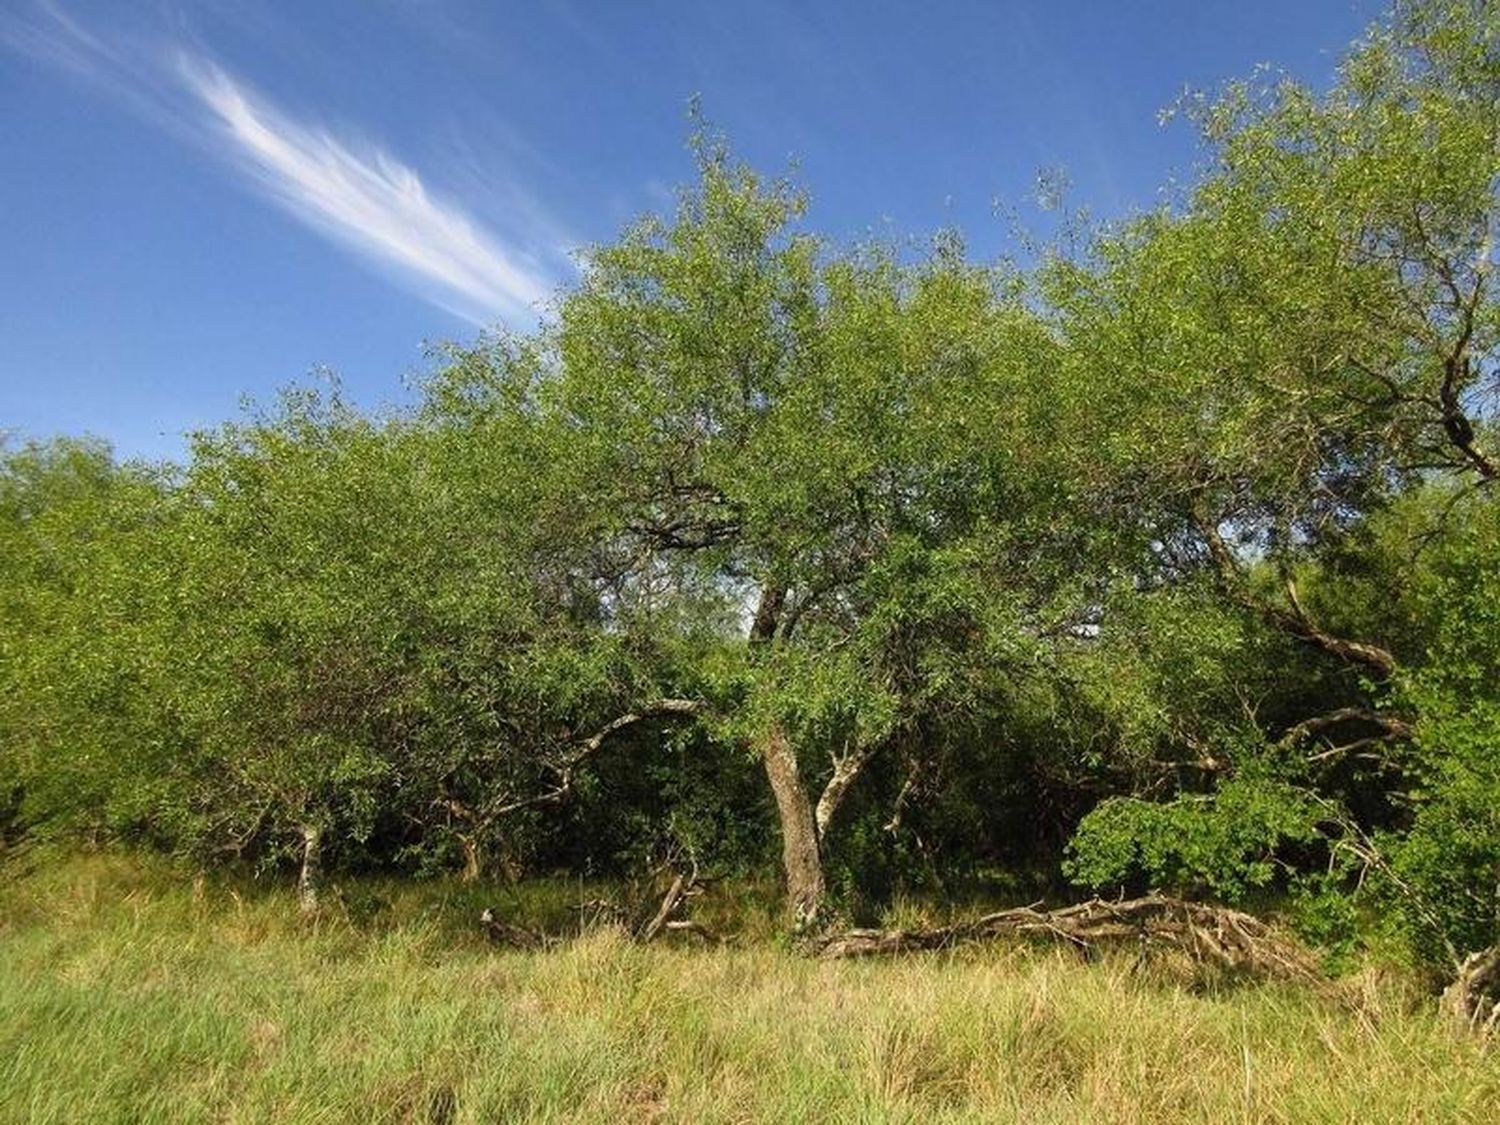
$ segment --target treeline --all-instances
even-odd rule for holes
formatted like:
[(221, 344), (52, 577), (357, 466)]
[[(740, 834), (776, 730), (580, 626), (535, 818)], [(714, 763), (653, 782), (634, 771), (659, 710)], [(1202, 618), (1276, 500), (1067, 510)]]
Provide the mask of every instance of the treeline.
[(327, 388), (290, 391), (275, 408), (196, 436), (182, 465), (120, 464), (89, 440), (13, 445), (0, 465), (0, 768), (9, 834), (81, 833), (135, 840), (225, 863), (302, 864), (311, 894), (319, 868), (518, 875), (547, 870), (615, 872), (667, 853), (723, 870), (779, 864), (799, 926), (909, 886), (939, 886), (992, 870), (1051, 870), (1092, 888), (1160, 886), (1235, 901), (1267, 889), (1290, 897), (1310, 934), (1334, 944), (1383, 926), (1425, 962), (1449, 968), (1500, 938), (1500, 444), (1494, 421), (1500, 317), (1493, 280), (1500, 145), (1500, 6), (1467, 0), (1404, 4), (1350, 52), (1329, 92), (1262, 79), (1185, 106), (1205, 140), (1197, 178), (1159, 209), (1038, 254), (1030, 266), (977, 264), (950, 233), (919, 255), (884, 245), (836, 246), (807, 231), (801, 191), (741, 166), (706, 129), (694, 138), (700, 176), (669, 217), (645, 219), (598, 250), (545, 328), (446, 352), (413, 408), (372, 417)]

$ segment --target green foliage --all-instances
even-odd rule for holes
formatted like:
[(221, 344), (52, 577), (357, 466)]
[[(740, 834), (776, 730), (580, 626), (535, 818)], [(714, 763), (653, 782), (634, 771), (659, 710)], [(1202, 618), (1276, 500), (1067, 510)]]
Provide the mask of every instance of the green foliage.
[(1489, 497), (1434, 497), (1437, 525), (1414, 570), (1411, 591), (1416, 613), (1426, 627), (1427, 657), (1402, 687), (1418, 717), (1408, 790), (1403, 795), (1409, 816), (1383, 841), (1392, 869), (1388, 891), (1397, 902), (1414, 898), (1398, 915), (1420, 952), (1437, 963), (1500, 941), (1500, 737), (1500, 533), (1500, 512)]
[(580, 281), (538, 332), (441, 350), (416, 407), (375, 416), (354, 409), (334, 384), (293, 389), (271, 407), (195, 436), (182, 466), (123, 465), (88, 440), (19, 445), (0, 452), (0, 831), (132, 838), (219, 864), (278, 865), (318, 830), (331, 869), (611, 872), (687, 855), (718, 871), (755, 869), (777, 854), (775, 824), (813, 823), (810, 849), (849, 907), (874, 906), (906, 889), (1057, 866), (1090, 887), (1143, 882), (1232, 899), (1290, 889), (1311, 932), (1345, 943), (1354, 921), (1377, 914), (1420, 960), (1449, 964), (1500, 938), (1500, 467), (1494, 411), (1500, 332), (1494, 277), (1500, 173), (1500, 11), (1493, 2), (1406, 2), (1352, 49), (1329, 91), (1263, 77), (1184, 103), (1206, 145), (1199, 175), (1168, 203), (1021, 270), (976, 263), (951, 231), (925, 247), (836, 246), (810, 232), (805, 193), (744, 166), (706, 126), (692, 139), (698, 174), (669, 215), (646, 217), (588, 255)]
[[(1493, 285), (1500, 93), (1496, 6), (1435, 0), (1402, 5), (1350, 53), (1332, 90), (1320, 94), (1285, 80), (1247, 82), (1187, 104), (1208, 145), (1203, 175), (1171, 205), (1099, 237), (1084, 260), (1055, 259), (1041, 276), (1072, 362), (1104, 377), (1084, 386), (1080, 463), (1105, 485), (1102, 513), (1136, 541), (1146, 565), (1134, 588), (1142, 602), (1173, 601), (1201, 573), (1220, 608), (1190, 617), (1175, 656), (1138, 646), (1155, 677), (1128, 677), (1107, 698), (1135, 736), (1114, 752), (1135, 793), (1108, 794), (1073, 841), (1073, 874), (1095, 885), (1137, 877), (1236, 896), (1284, 871), (1331, 932), (1367, 906), (1405, 935), (1418, 956), (1447, 964), (1496, 939), (1494, 652), (1496, 526), (1493, 394), (1499, 318)], [(1198, 767), (1166, 775), (1124, 748), (1154, 728)], [(1198, 652), (1208, 656), (1206, 681), (1191, 666)], [(1220, 694), (1193, 696), (1205, 682)]]
[(1232, 901), (1242, 900), (1251, 891), (1269, 886), (1287, 866), (1277, 856), (1285, 849), (1319, 840), (1324, 811), (1304, 793), (1274, 781), (1239, 778), (1221, 784), (1211, 796), (1184, 796), (1165, 804), (1126, 798), (1109, 799), (1084, 818), (1070, 846), (1070, 858), (1064, 869), (1076, 881), (1096, 887), (1120, 884), (1144, 875), (1153, 887), (1198, 893)]
[(142, 623), (169, 590), (169, 577), (144, 569), (168, 523), (166, 476), (142, 466), (117, 467), (104, 445), (65, 440), (46, 445), (30, 444), (5, 453), (0, 465), (0, 745), (0, 787), (19, 793), (19, 821), (44, 828), (64, 818), (98, 831), (130, 821), (131, 794), (157, 783), (150, 776), (168, 741), (154, 711), (152, 661), (158, 655)]

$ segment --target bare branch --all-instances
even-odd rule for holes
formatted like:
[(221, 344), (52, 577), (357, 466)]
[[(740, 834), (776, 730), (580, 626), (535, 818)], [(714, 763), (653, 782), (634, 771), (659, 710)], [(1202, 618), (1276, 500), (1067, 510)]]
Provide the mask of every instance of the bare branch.
[[(1346, 707), (1301, 721), (1287, 730), (1278, 741), (1277, 745), (1283, 748), (1290, 748), (1310, 737), (1338, 725), (1350, 722), (1363, 722), (1377, 727), (1383, 732), (1376, 741), (1385, 740), (1408, 739), (1413, 735), (1413, 729), (1410, 723), (1398, 717), (1360, 707)], [(1310, 760), (1318, 760), (1327, 754), (1319, 754)], [(1353, 749), (1352, 745), (1339, 749)]]
[(824, 836), (831, 821), (859, 774), (878, 748), (878, 744), (857, 744), (857, 745), (842, 757), (835, 760), (833, 773), (824, 787), (816, 806), (815, 822), (819, 838)]
[(571, 793), (576, 768), (599, 750), (611, 736), (626, 728), (651, 719), (673, 716), (696, 715), (707, 709), (701, 701), (677, 698), (663, 698), (644, 705), (639, 710), (620, 716), (606, 724), (592, 735), (578, 742), (576, 746), (557, 761), (547, 763), (547, 768), (557, 775), (558, 783), (550, 790), (487, 809), (489, 820), (501, 817), (528, 807), (559, 802)]
[(823, 958), (846, 958), (950, 948), (960, 944), (1009, 936), (1038, 937), (1070, 946), (1088, 955), (1102, 945), (1164, 946), (1185, 953), (1195, 962), (1219, 969), (1326, 986), (1312, 956), (1253, 916), (1225, 908), (1152, 894), (1139, 899), (1111, 902), (1097, 899), (1047, 912), (1033, 905), (999, 912), (966, 922), (925, 930), (854, 930), (828, 936), (815, 949)]

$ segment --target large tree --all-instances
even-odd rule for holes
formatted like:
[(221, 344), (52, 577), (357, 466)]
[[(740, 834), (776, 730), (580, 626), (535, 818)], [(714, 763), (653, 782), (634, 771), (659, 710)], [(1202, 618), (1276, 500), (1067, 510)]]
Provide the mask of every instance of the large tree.
[[(1148, 556), (1144, 584), (1171, 587), (1206, 578), (1249, 618), (1245, 627), (1277, 633), (1312, 661), (1297, 679), (1323, 683), (1317, 692), (1248, 699), (1244, 717), (1263, 741), (1212, 761), (1188, 788), (1281, 795), (1297, 815), (1265, 818), (1245, 839), (1253, 850), (1305, 834), (1323, 835), (1405, 889), (1414, 913), (1433, 915), (1370, 833), (1406, 830), (1439, 774), (1475, 778), (1486, 770), (1445, 771), (1434, 766), (1462, 744), (1471, 758), (1483, 741), (1469, 732), (1462, 743), (1435, 738), (1430, 699), (1412, 686), (1440, 679), (1430, 603), (1412, 615), (1430, 547), (1453, 541), (1461, 519), (1472, 529), (1490, 527), (1497, 471), (1494, 417), (1500, 318), (1493, 281), (1500, 193), (1500, 7), (1464, 0), (1397, 4), (1393, 18), (1355, 46), (1326, 94), (1284, 80), (1243, 84), (1191, 106), (1208, 142), (1206, 168), (1182, 200), (1101, 238), (1091, 261), (1058, 264), (1046, 277), (1071, 362), (1096, 375), (1084, 418), (1100, 418), (1082, 458), (1107, 484), (1118, 522), (1139, 530)], [(1139, 804), (1146, 832), (1164, 823), (1178, 844), (1190, 836)], [(1180, 809), (1226, 810), (1192, 797)], [(1085, 841), (1100, 846), (1117, 835), (1095, 831)]]
[[(717, 622), (718, 639), (679, 667), (676, 695), (701, 700), (716, 733), (758, 755), (776, 803), (790, 908), (805, 926), (823, 911), (825, 843), (851, 790), (875, 755), (915, 748), (921, 721), (970, 709), (1021, 652), (1062, 627), (1070, 569), (1044, 548), (1060, 539), (1046, 449), (1051, 407), (1033, 381), (1055, 345), (1000, 272), (968, 266), (952, 238), (910, 264), (881, 247), (837, 253), (794, 230), (804, 200), (789, 184), (760, 180), (710, 139), (699, 139), (700, 180), (668, 220), (648, 219), (591, 255), (582, 284), (565, 298), (526, 406), (546, 449), (537, 477), (557, 482), (595, 552), (576, 577), (595, 592), (607, 631), (675, 635), (693, 620)], [(467, 377), (501, 414), (518, 410), (489, 365)], [(477, 400), (460, 375), (447, 392), (462, 404)]]

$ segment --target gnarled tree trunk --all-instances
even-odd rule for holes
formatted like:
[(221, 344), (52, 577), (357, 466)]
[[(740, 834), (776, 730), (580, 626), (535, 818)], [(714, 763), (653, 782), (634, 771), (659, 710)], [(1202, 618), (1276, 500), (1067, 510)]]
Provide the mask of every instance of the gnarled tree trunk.
[(818, 831), (811, 801), (800, 776), (795, 752), (785, 731), (778, 725), (772, 728), (761, 749), (762, 760), (776, 801), (782, 837), (782, 852), (786, 883), (787, 904), (799, 930), (814, 928), (822, 910), (825, 888)]
[[(821, 859), (819, 833), (812, 801), (801, 777), (794, 748), (784, 728), (774, 722), (758, 749), (776, 802), (781, 834), (787, 905), (798, 931), (815, 928), (822, 910), (826, 890)], [(749, 636), (751, 648), (767, 647), (772, 643), (780, 624), (786, 591), (778, 585), (767, 585), (763, 590)]]

